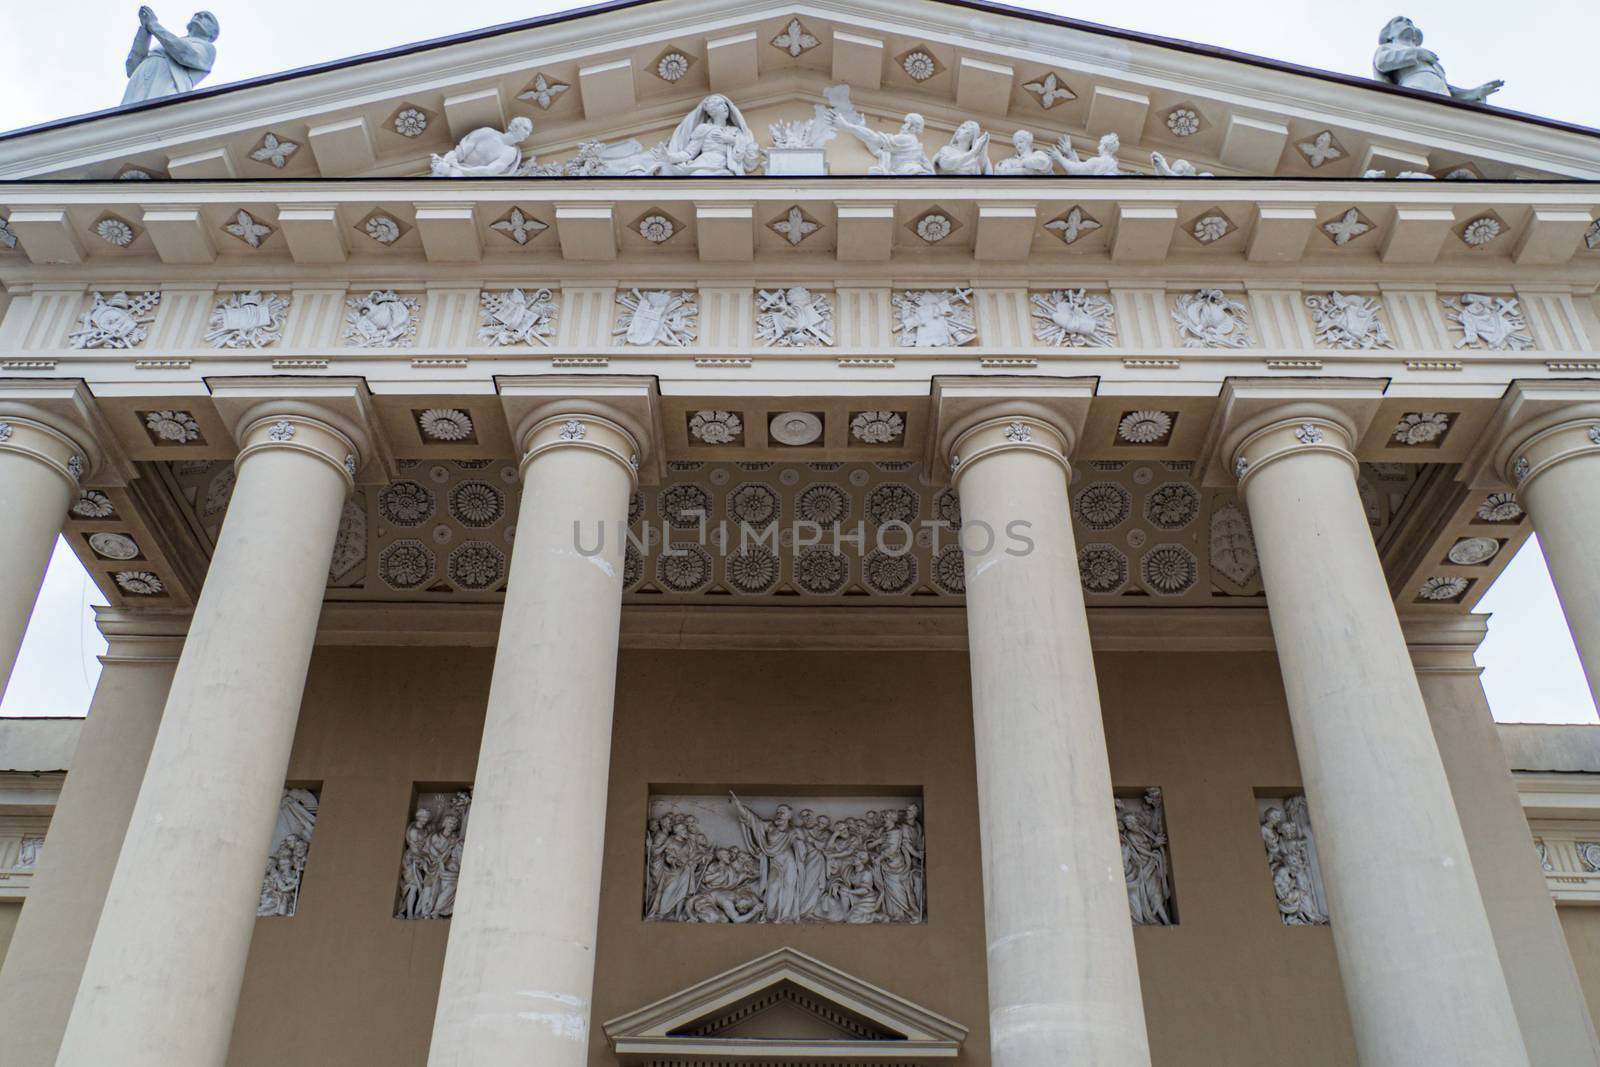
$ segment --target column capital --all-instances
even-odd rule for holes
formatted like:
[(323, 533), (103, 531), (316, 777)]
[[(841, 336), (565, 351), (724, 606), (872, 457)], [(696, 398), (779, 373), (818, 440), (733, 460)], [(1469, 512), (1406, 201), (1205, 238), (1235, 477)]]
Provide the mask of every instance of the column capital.
[(524, 466), (536, 457), (559, 448), (587, 449), (607, 455), (625, 468), (634, 486), (659, 483), (665, 466), (661, 448), (659, 396), (654, 379), (640, 376), (589, 375), (541, 375), (496, 378), (508, 424)]
[(188, 610), (154, 609), (133, 610), (97, 605), (94, 609), (96, 625), (108, 643), (108, 651), (100, 657), (101, 663), (176, 663), (180, 656), (193, 614)]
[(135, 475), (132, 465), (100, 411), (86, 383), (78, 379), (0, 379), (0, 450), (26, 454), (58, 472), (76, 492), (80, 485), (106, 487), (127, 485)]
[(1386, 384), (1385, 380), (1333, 378), (1265, 379), (1232, 378), (1224, 384), (1198, 465), (1202, 483), (1209, 487), (1230, 486), (1241, 482), (1264, 464), (1307, 449), (1340, 454), (1355, 468), (1354, 450), (1379, 409)]
[(1509, 485), (1519, 490), (1559, 463), (1587, 455), (1600, 456), (1600, 380), (1569, 380), (1535, 381), (1513, 381), (1478, 449), (1463, 466), (1461, 478), (1477, 488), (1499, 488)]
[(392, 453), (364, 381), (358, 378), (279, 378), (240, 377), (207, 379), (217, 409), (240, 448), (235, 464), (256, 452), (273, 448), (284, 448), (312, 455), (333, 465), (351, 484), (385, 484), (399, 476)]
[(927, 469), (931, 477), (943, 471), (953, 483), (980, 458), (1009, 450), (1029, 450), (1047, 455), (1066, 466), (1080, 436), (1095, 391), (1096, 379), (1041, 376), (941, 376), (934, 378), (930, 404), (932, 427), (928, 437)]

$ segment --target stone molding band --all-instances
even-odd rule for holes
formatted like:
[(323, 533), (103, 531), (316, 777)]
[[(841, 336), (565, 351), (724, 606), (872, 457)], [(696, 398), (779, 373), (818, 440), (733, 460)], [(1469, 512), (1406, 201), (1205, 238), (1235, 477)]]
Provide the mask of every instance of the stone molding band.
[(1072, 472), (1067, 454), (1071, 447), (1071, 436), (1037, 415), (1020, 414), (988, 417), (966, 428), (957, 435), (949, 450), (952, 487), (958, 489), (961, 478), (981, 460), (1005, 452), (1033, 452), (1048, 458), (1060, 465), (1070, 483)]
[(1302, 413), (1275, 415), (1268, 422), (1247, 433), (1231, 451), (1232, 469), (1241, 489), (1261, 470), (1281, 459), (1311, 453), (1323, 453), (1338, 457), (1348, 465), (1354, 478), (1359, 476), (1359, 463), (1352, 449), (1356, 435), (1345, 421), (1319, 410)]
[(587, 412), (576, 411), (545, 417), (536, 422), (523, 433), (523, 456), (519, 464), (519, 471), (525, 479), (527, 469), (537, 457), (562, 448), (583, 449), (601, 454), (618, 463), (628, 475), (631, 492), (639, 488), (640, 446), (634, 434), (624, 426), (609, 418)]
[(45, 465), (65, 479), (72, 490), (78, 491), (85, 469), (86, 457), (85, 450), (64, 433), (36, 419), (18, 415), (0, 414), (0, 453), (11, 452), (31, 458)]
[(263, 451), (278, 449), (294, 451), (314, 457), (332, 466), (344, 480), (349, 492), (355, 488), (355, 472), (362, 463), (358, 447), (348, 434), (322, 419), (294, 412), (281, 414), (269, 413), (257, 415), (244, 424), (238, 436), (244, 443), (234, 462), (235, 472), (241, 471), (247, 458)]
[(1586, 456), (1600, 455), (1600, 415), (1588, 413), (1547, 426), (1526, 437), (1508, 456), (1503, 475), (1512, 486), (1523, 489), (1543, 473), (1564, 462)]

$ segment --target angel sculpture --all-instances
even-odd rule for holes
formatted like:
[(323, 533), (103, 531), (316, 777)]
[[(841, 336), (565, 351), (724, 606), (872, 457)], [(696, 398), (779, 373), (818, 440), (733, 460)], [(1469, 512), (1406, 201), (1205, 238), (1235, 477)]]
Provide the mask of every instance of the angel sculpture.
[(1071, 142), (1070, 135), (1062, 135), (1055, 147), (1049, 151), (1065, 173), (1080, 176), (1110, 176), (1122, 174), (1116, 155), (1121, 146), (1119, 136), (1113, 132), (1102, 136), (1098, 143), (1096, 155), (1086, 160), (1081, 160)]
[(931, 161), (936, 174), (976, 176), (993, 174), (993, 167), (987, 155), (989, 135), (983, 132), (977, 121), (967, 120), (960, 124), (953, 133), (948, 143), (937, 150)]
[(1012, 143), (1015, 154), (994, 164), (993, 173), (1000, 176), (1045, 176), (1054, 173), (1054, 160), (1049, 152), (1036, 148), (1034, 135), (1029, 130), (1018, 130), (1013, 134)]
[(921, 139), (925, 123), (921, 114), (909, 113), (905, 116), (899, 131), (893, 134), (885, 134), (868, 128), (865, 118), (851, 105), (848, 86), (836, 86), (824, 91), (824, 95), (830, 104), (832, 121), (838, 127), (853, 135), (877, 156), (877, 163), (867, 171), (870, 176), (921, 176), (935, 173), (934, 166), (925, 153)]
[(442, 156), (431, 156), (431, 177), (495, 177), (517, 175), (524, 167), (524, 156), (519, 146), (531, 136), (534, 128), (530, 119), (520, 116), (512, 119), (504, 133), (489, 126), (472, 130), (454, 149)]
[(1468, 90), (1450, 85), (1446, 79), (1445, 72), (1436, 54), (1422, 47), (1423, 33), (1409, 18), (1398, 16), (1385, 25), (1379, 36), (1379, 45), (1373, 57), (1374, 76), (1378, 79), (1398, 86), (1473, 102), (1482, 102), (1505, 85), (1502, 80), (1493, 80)]
[(1161, 152), (1151, 152), (1151, 159), (1158, 175), (1166, 177), (1215, 177), (1210, 172), (1200, 172), (1190, 161), (1182, 159), (1175, 159), (1169, 164)]
[(760, 159), (760, 149), (754, 136), (738, 108), (725, 96), (714, 94), (707, 97), (682, 120), (659, 155), (662, 161), (661, 174), (699, 176), (719, 175), (743, 176), (755, 169)]

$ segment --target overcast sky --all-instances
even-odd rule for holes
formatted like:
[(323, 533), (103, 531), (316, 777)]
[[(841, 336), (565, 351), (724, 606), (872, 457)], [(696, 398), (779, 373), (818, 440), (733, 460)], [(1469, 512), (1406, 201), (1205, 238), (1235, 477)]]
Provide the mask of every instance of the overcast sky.
[[(1508, 84), (1492, 101), (1500, 106), (1600, 128), (1600, 65), (1594, 59), (1600, 16), (1597, 0), (1536, 0), (1522, 7), (1483, 0), (1426, 0), (1399, 5), (1398, 0), (1274, 0), (1267, 2), (1168, 0), (1092, 5), (1037, 0), (1027, 6), (1131, 29), (1210, 44), (1335, 71), (1368, 76), (1378, 30), (1396, 13), (1415, 19), (1455, 84), (1471, 86), (1496, 77)], [(209, 0), (221, 24), (218, 64), (205, 87), (571, 8), (572, 3), (490, 0), (248, 0)], [(137, 3), (118, 0), (0, 0), (0, 41), (7, 43), (4, 72), (0, 74), (0, 131), (117, 105), (125, 87), (124, 60), (137, 24)], [(1496, 716), (1506, 721), (1594, 721), (1595, 710), (1536, 544), (1527, 547), (1480, 605), (1495, 616), (1479, 658)], [(101, 599), (69, 551), (59, 545), (16, 671), (0, 709), (0, 714), (80, 714), (86, 707), (99, 669), (93, 657), (104, 649), (86, 606)], [(166, 25), (179, 32), (194, 9), (155, 4)]]

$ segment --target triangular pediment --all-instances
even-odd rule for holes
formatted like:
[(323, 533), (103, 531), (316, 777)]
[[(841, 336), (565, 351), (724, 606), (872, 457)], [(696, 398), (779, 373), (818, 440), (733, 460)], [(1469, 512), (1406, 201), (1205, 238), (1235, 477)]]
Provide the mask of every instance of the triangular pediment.
[(799, 1059), (818, 1064), (930, 1063), (955, 1058), (965, 1037), (965, 1028), (916, 1004), (793, 949), (784, 947), (605, 1024), (604, 1030), (621, 1063), (717, 1062), (732, 1065), (785, 1063)]
[[(652, 0), (593, 8), (71, 120), (9, 135), (0, 178), (114, 178), (134, 172), (158, 178), (281, 179), (426, 176), (431, 155), (446, 153), (471, 130), (526, 117), (535, 127), (526, 147), (542, 161), (562, 162), (586, 142), (657, 144), (707, 92), (725, 93), (743, 109), (764, 146), (772, 122), (805, 120), (831, 85), (848, 85), (863, 116), (882, 126), (910, 110), (925, 115), (930, 153), (964, 120), (975, 120), (992, 135), (991, 157), (1008, 156), (1011, 132), (1028, 128), (1043, 143), (1067, 135), (1087, 155), (1103, 133), (1118, 133), (1126, 170), (1152, 174), (1152, 151), (1221, 176), (1359, 177), (1367, 167), (1502, 179), (1545, 175), (1600, 177), (1593, 132), (1395, 89), (1377, 83), (1012, 9), (933, 0), (876, 0), (751, 4), (730, 0)], [(861, 159), (829, 150), (835, 173), (855, 173)]]

